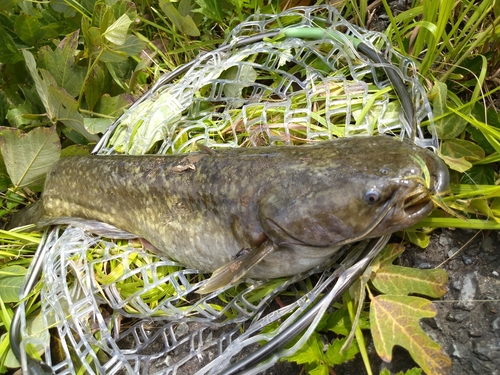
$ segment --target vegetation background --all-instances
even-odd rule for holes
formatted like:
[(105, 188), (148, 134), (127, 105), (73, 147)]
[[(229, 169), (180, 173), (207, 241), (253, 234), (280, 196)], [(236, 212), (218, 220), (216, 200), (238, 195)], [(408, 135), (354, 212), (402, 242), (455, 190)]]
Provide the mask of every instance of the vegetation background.
[[(22, 206), (35, 201), (43, 186), (43, 176), (52, 163), (63, 156), (88, 153), (107, 127), (163, 74), (191, 60), (200, 53), (218, 47), (233, 27), (255, 13), (276, 13), (293, 6), (314, 5), (314, 1), (216, 0), (79, 0), (51, 0), (47, 1), (3, 0), (0, 4), (0, 197), (0, 217), (4, 223)], [(500, 189), (498, 185), (498, 162), (500, 158), (499, 80), (500, 68), (500, 3), (495, 0), (346, 1), (338, 0), (330, 2), (351, 22), (365, 28), (376, 28), (385, 33), (397, 50), (417, 62), (421, 82), (427, 87), (441, 144), (440, 155), (450, 167), (453, 185), (448, 195), (443, 198), (444, 205), (460, 215), (454, 217), (440, 209), (418, 225), (424, 228), (449, 227), (455, 228), (498, 229), (500, 221)], [(14, 371), (19, 365), (10, 352), (8, 334), (14, 310), (19, 301), (18, 292), (40, 239), (40, 234), (32, 231), (0, 230), (0, 373)], [(339, 359), (333, 355), (334, 349), (324, 351), (318, 334), (303, 352), (290, 359), (302, 364), (312, 374), (326, 374)], [(35, 323), (40, 305), (36, 289), (27, 301), (27, 311)], [(422, 231), (412, 240), (425, 248), (430, 239), (429, 231)], [(428, 365), (424, 359), (417, 363), (424, 368)], [(434, 373), (445, 373), (446, 369), (439, 369)]]

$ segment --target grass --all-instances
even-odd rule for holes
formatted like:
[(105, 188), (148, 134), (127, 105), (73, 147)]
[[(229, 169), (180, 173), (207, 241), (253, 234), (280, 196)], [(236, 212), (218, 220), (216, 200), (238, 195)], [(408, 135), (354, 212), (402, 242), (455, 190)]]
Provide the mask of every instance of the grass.
[[(0, 47), (0, 109), (2, 162), (0, 166), (1, 218), (6, 223), (22, 204), (34, 201), (41, 188), (38, 176), (29, 176), (33, 163), (40, 162), (41, 170), (48, 168), (50, 160), (59, 158), (59, 151), (66, 155), (89, 152), (101, 132), (134, 100), (147, 90), (162, 74), (190, 61), (201, 53), (216, 48), (236, 25), (255, 12), (276, 13), (287, 3), (229, 0), (223, 8), (218, 1), (120, 1), (110, 6), (103, 1), (74, 2), (65, 0), (54, 5), (43, 2), (8, 1), (0, 5), (0, 33), (3, 43)], [(388, 0), (381, 0), (380, 5), (389, 16), (389, 27), (383, 32), (399, 52), (417, 62), (419, 79), (428, 89), (428, 96), (433, 108), (436, 130), (441, 142), (440, 154), (450, 168), (452, 177), (451, 191), (441, 199), (447, 206), (466, 217), (467, 221), (438, 210), (415, 226), (414, 242), (427, 243), (429, 230), (440, 227), (500, 229), (500, 193), (496, 163), (500, 160), (500, 120), (498, 114), (498, 73), (500, 69), (500, 5), (495, 1), (414, 1), (408, 9), (393, 15)], [(2, 286), (13, 283), (18, 291), (40, 239), (39, 232), (0, 231), (0, 374), (17, 366), (9, 355), (8, 333), (14, 309), (19, 302), (15, 295), (6, 293)], [(369, 28), (373, 4), (361, 1), (338, 1), (335, 6), (353, 23)], [(96, 265), (96, 276), (104, 285), (120, 278), (120, 267), (109, 263)], [(25, 300), (28, 313), (36, 317), (40, 304), (36, 291)], [(171, 295), (172, 291), (163, 289), (142, 297), (152, 305)], [(143, 285), (141, 278), (121, 281), (123, 292), (132, 295), (134, 287)], [(23, 167), (12, 162), (27, 154), (26, 148), (34, 149), (45, 159), (27, 158)], [(267, 113), (277, 123), (283, 122), (282, 113), (278, 108)], [(299, 127), (292, 134), (299, 144), (305, 139), (304, 129)], [(40, 71), (34, 76), (26, 64), (30, 55)], [(47, 148), (47, 140), (56, 137), (61, 151)], [(321, 126), (322, 102), (318, 100), (317, 123)], [(223, 128), (217, 134), (226, 143), (230, 138)], [(21, 132), (31, 134), (31, 142), (28, 146), (19, 141), (27, 138)], [(73, 35), (72, 43), (60, 44), (66, 35)], [(254, 116), (261, 116), (263, 108), (256, 106)], [(26, 172), (16, 177), (13, 168)], [(382, 94), (372, 87), (374, 98)], [(296, 97), (298, 109), (304, 98)], [(9, 148), (16, 151), (13, 157), (8, 156)], [(334, 129), (335, 135), (342, 135), (342, 129)], [(166, 268), (159, 271), (165, 274), (173, 270)], [(339, 88), (329, 88), (341, 96)], [(254, 299), (266, 293), (261, 289)], [(363, 111), (359, 101), (357, 110)], [(20, 277), (13, 277), (14, 270)]]

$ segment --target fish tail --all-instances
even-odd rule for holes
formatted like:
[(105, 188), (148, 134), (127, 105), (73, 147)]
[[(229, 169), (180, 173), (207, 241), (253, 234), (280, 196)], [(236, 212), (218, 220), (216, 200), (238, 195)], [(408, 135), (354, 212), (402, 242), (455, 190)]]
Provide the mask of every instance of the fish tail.
[(38, 201), (35, 203), (27, 206), (15, 214), (6, 227), (7, 230), (31, 224), (36, 224), (44, 215), (45, 211), (43, 206), (42, 201)]

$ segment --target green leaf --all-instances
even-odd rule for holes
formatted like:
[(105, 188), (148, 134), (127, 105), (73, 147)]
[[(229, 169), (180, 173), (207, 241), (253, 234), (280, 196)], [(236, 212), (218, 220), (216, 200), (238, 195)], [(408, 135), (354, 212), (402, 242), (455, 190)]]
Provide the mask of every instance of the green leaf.
[(98, 137), (88, 132), (84, 126), (84, 122), (83, 117), (78, 110), (78, 102), (64, 90), (52, 85), (48, 88), (50, 99), (51, 112), (56, 114), (54, 120), (58, 120), (68, 127), (80, 134), (90, 141), (97, 141)]
[(495, 179), (495, 171), (491, 165), (475, 165), (467, 171), (462, 178), (460, 182), (464, 184), (483, 185), (494, 185)]
[(372, 273), (371, 280), (374, 286), (383, 293), (394, 295), (420, 294), (435, 298), (439, 298), (447, 292), (448, 276), (446, 271), (442, 269), (425, 270), (399, 266), (391, 264), (404, 250), (404, 246), (397, 244), (392, 244), (385, 247), (373, 262), (375, 272)]
[(57, 48), (53, 50), (46, 46), (41, 48), (38, 54), (38, 60), (42, 62), (38, 66), (47, 70), (55, 80), (58, 87), (64, 88), (75, 99), (78, 95), (84, 82), (86, 73), (86, 68), (75, 65), (75, 56), (78, 45), (79, 31), (77, 30), (69, 35), (60, 42)]
[(98, 118), (84, 118), (84, 123), (85, 127), (89, 132), (93, 134), (104, 133), (109, 127), (113, 122), (114, 121), (110, 119)]
[(485, 152), (481, 147), (474, 143), (466, 140), (456, 139), (450, 139), (442, 142), (440, 151), (442, 155), (445, 155), (452, 158), (463, 158), (469, 161), (475, 161), (483, 159), (485, 156)]
[[(486, 110), (482, 103), (476, 103), (473, 108), (471, 114), (474, 118), (495, 128), (500, 128), (500, 122), (496, 110), (492, 108)], [(471, 137), (478, 145), (484, 149), (487, 154), (495, 153), (495, 148), (493, 146), (484, 135), (480, 130), (469, 124), (466, 129), (468, 133), (470, 133)]]
[[(325, 331), (329, 331), (333, 332), (338, 335), (348, 336), (352, 328), (352, 323), (347, 308), (343, 306), (343, 307), (336, 310), (332, 313), (328, 315), (325, 326), (320, 330)], [(369, 323), (366, 316), (361, 315), (358, 321), (358, 326), (362, 329), (369, 329)]]
[(206, 16), (219, 23), (223, 23), (224, 19), (224, 15), (222, 9), (220, 0), (196, 0), (196, 2), (200, 7), (200, 9), (195, 11), (205, 14)]
[(31, 124), (35, 121), (28, 116), (34, 113), (34, 109), (32, 103), (27, 101), (19, 106), (12, 106), (8, 111), (6, 117), (10, 125), (18, 128), (28, 124)]
[(74, 7), (69, 5), (65, 0), (50, 0), (50, 5), (52, 9), (56, 12), (64, 14), (65, 17), (70, 18), (74, 17), (76, 15), (76, 11)]
[(60, 145), (58, 136), (54, 126), (50, 128), (37, 127), (27, 134), (17, 129), (5, 127), (0, 127), (0, 147), (8, 173), (15, 187), (18, 188), (28, 186), (39, 187), (44, 179), (46, 174), (52, 165), (59, 159), (60, 151)]
[(159, 0), (160, 7), (167, 17), (178, 30), (183, 34), (196, 37), (200, 35), (200, 32), (190, 15), (183, 16), (174, 6), (171, 1), (167, 0)]
[(29, 72), (35, 83), (35, 87), (44, 107), (48, 111), (49, 118), (53, 118), (54, 114), (50, 110), (51, 107), (50, 102), (48, 88), (46, 82), (40, 78), (37, 68), (35, 60), (32, 53), (26, 50), (23, 50), (23, 55)]
[(115, 46), (108, 46), (108, 51), (113, 52), (122, 56), (128, 57), (137, 55), (145, 48), (146, 44), (134, 35), (127, 35), (123, 44)]
[(0, 297), (4, 303), (12, 303), (19, 302), (19, 295), (20, 289), (24, 282), (24, 277), (26, 273), (26, 269), (24, 267), (16, 265), (0, 268)]
[(112, 97), (108, 94), (104, 94), (100, 99), (95, 108), (95, 112), (108, 116), (114, 117), (116, 118), (122, 114), (126, 108), (130, 106), (132, 103), (131, 101), (127, 100), (127, 96), (124, 94), (117, 95)]
[(0, 39), (3, 43), (0, 43), (0, 63), (9, 64), (13, 64), (23, 60), (23, 57), (18, 47), (14, 41), (11, 35), (2, 27), (0, 27)]
[(348, 337), (340, 339), (335, 339), (333, 343), (329, 345), (327, 350), (325, 354), (325, 358), (328, 366), (333, 366), (341, 364), (354, 358), (359, 352), (359, 348), (355, 340), (351, 344), (346, 350), (342, 351), (341, 350)]
[(457, 158), (450, 157), (445, 155), (439, 154), (440, 158), (452, 169), (454, 170), (462, 173), (466, 171), (472, 167), (472, 163), (468, 161), (463, 157)]
[(311, 363), (322, 359), (322, 348), (323, 346), (317, 333), (313, 333), (311, 336), (303, 346), (303, 347), (291, 356), (286, 358), (299, 364)]
[(36, 45), (44, 36), (45, 32), (40, 26), (39, 22), (38, 17), (31, 16), (26, 14), (20, 14), (17, 18), (14, 26), (17, 36), (25, 43), (30, 46)]
[(419, 231), (405, 230), (404, 233), (404, 237), (410, 242), (424, 249), (429, 245), (430, 241), (430, 235)]
[(128, 29), (130, 25), (133, 21), (129, 17), (127, 14), (123, 14), (120, 18), (107, 28), (103, 35), (107, 40), (116, 45), (121, 45), (125, 43), (126, 38)]
[(100, 64), (96, 64), (93, 68), (88, 77), (85, 83), (84, 93), (86, 102), (89, 110), (93, 110), (96, 104), (105, 90), (108, 85), (108, 81), (106, 72)]
[(442, 269), (432, 269), (428, 270), (405, 267), (394, 265), (388, 265), (379, 269), (372, 277), (372, 284), (380, 291), (387, 294), (400, 295), (406, 295), (414, 293), (436, 298), (443, 296), (447, 292), (448, 276), (446, 271)]
[(7, 100), (7, 97), (4, 91), (0, 90), (0, 125), (4, 121), (7, 115), (8, 109), (9, 111), (9, 106), (10, 106)]
[(61, 158), (71, 156), (81, 156), (91, 154), (89, 153), (93, 150), (88, 145), (84, 145), (77, 144), (73, 145), (72, 145), (65, 148), (61, 151)]
[(249, 86), (256, 81), (257, 77), (257, 73), (253, 67), (246, 65), (242, 65), (238, 66), (234, 66), (228, 69), (221, 73), (220, 78), (226, 80), (231, 81), (225, 83), (223, 89), (225, 96), (229, 98), (242, 98), (242, 92), (243, 88)]
[(8, 174), (3, 158), (0, 157), (0, 192), (5, 192), (11, 185), (12, 187), (12, 183)]
[(423, 298), (407, 296), (380, 295), (373, 298), (370, 305), (370, 313), (371, 331), (376, 351), (383, 360), (389, 363), (392, 359), (392, 350), (395, 345), (399, 345), (408, 350), (410, 354), (417, 364), (428, 374), (442, 375), (449, 374), (451, 363), (450, 359), (436, 342), (430, 339), (420, 326), (418, 321), (422, 318), (430, 318), (436, 316), (436, 310), (431, 301)]
[(448, 90), (446, 84), (441, 82), (437, 81), (428, 96), (432, 98), (433, 108), (433, 112), (435, 127), (437, 134), (440, 139), (450, 139), (455, 138), (463, 132), (467, 124), (467, 123), (464, 119), (449, 111), (447, 104), (447, 92)]

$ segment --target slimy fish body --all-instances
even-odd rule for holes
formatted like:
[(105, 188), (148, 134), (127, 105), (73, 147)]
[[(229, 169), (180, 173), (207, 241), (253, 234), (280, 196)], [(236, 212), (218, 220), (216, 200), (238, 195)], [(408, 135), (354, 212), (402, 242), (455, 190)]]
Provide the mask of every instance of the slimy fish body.
[(147, 240), (162, 254), (197, 270), (217, 273), (219, 279), (202, 292), (207, 292), (244, 275), (254, 278), (275, 278), (303, 272), (323, 263), (344, 244), (392, 233), (413, 225), (432, 211), (434, 203), (427, 197), (407, 205), (422, 187), (422, 174), (430, 175), (429, 194), (440, 193), (447, 188), (449, 178), (446, 166), (435, 154), (417, 146), (388, 137), (353, 137), (303, 146), (284, 146), (229, 149), (180, 155), (154, 156), (85, 156), (62, 158), (48, 173), (41, 201), (30, 211), (37, 214), (40, 225), (86, 223), (91, 229), (100, 234), (127, 233)]

